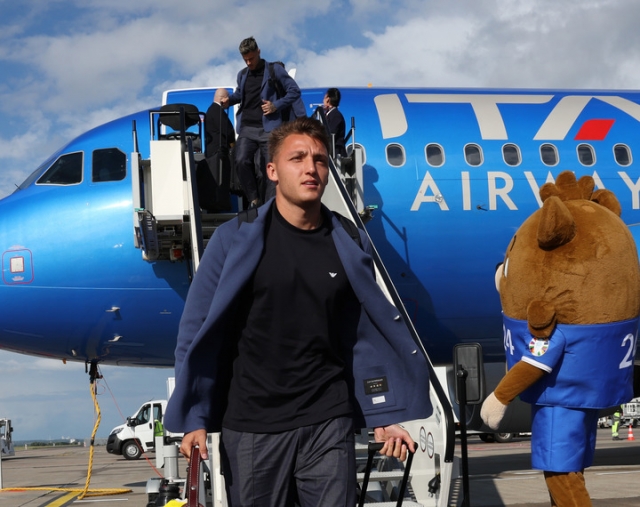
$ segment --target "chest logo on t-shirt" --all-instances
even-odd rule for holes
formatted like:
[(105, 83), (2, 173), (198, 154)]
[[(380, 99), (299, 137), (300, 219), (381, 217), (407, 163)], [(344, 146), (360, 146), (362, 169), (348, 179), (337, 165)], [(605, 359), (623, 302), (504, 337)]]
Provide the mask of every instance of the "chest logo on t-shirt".
[(337, 273), (335, 272), (329, 272), (329, 276), (330, 274), (331, 278), (335, 278), (337, 275)]
[(533, 338), (529, 343), (529, 350), (531, 354), (538, 357), (543, 355), (547, 352), (549, 345), (549, 340), (545, 340)]

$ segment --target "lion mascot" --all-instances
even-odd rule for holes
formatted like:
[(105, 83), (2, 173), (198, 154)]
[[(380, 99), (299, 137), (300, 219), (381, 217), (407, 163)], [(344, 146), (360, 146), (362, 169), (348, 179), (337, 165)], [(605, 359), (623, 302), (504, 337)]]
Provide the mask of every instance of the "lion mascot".
[(553, 507), (583, 507), (592, 505), (584, 480), (583, 470), (593, 463), (599, 410), (625, 403), (633, 397), (633, 367), (640, 310), (640, 270), (635, 243), (629, 230), (620, 218), (621, 208), (616, 196), (609, 190), (594, 190), (594, 179), (588, 175), (577, 180), (572, 172), (565, 171), (552, 183), (543, 184), (539, 192), (544, 204), (523, 223), (509, 243), (503, 264), (496, 271), (496, 282), (502, 303), (504, 340), (508, 372), (482, 405), (481, 417), (490, 428), (497, 429), (509, 403), (517, 396), (532, 405), (532, 467), (543, 471)]

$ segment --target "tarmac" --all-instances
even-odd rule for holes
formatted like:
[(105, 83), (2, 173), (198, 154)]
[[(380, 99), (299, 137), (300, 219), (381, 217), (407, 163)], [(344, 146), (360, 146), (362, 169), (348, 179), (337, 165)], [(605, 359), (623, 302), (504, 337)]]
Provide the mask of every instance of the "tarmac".
[[(153, 467), (155, 463), (154, 454), (149, 454), (149, 460), (127, 461), (123, 457), (108, 454), (104, 446), (95, 447), (89, 491), (104, 489), (124, 489), (128, 492), (77, 499), (86, 484), (91, 449), (83, 447), (59, 446), (50, 448), (16, 449), (16, 456), (1, 459), (0, 477), (4, 490), (0, 491), (0, 506), (23, 507), (60, 507), (92, 504), (101, 507), (147, 507), (146, 483), (148, 479), (160, 476)], [(546, 507), (550, 505), (542, 473), (530, 468), (530, 444), (528, 438), (520, 438), (508, 444), (484, 443), (472, 436), (468, 442), (469, 470), (469, 507)], [(591, 495), (594, 507), (635, 507), (640, 505), (640, 440), (611, 441), (610, 430), (602, 429), (599, 433), (594, 465), (585, 471), (586, 484)], [(460, 479), (455, 484), (452, 505), (462, 506), (463, 483)], [(186, 467), (186, 460), (180, 458), (179, 469), (183, 478)], [(76, 491), (51, 491), (55, 488), (71, 488)], [(462, 455), (459, 441), (455, 454)], [(17, 491), (8, 491), (8, 488), (21, 488)], [(620, 435), (626, 438), (626, 428)]]
[[(519, 438), (508, 444), (482, 443), (476, 436), (468, 440), (469, 472), (469, 505), (475, 507), (550, 507), (550, 501), (542, 471), (531, 469), (530, 458), (530, 438)], [(622, 440), (611, 441), (611, 429), (599, 429), (593, 465), (585, 470), (585, 483), (591, 497), (593, 507), (640, 507), (640, 440), (627, 440), (628, 434), (627, 428), (621, 428), (620, 433)], [(462, 490), (461, 480), (455, 487)], [(459, 445), (455, 454), (460, 455)], [(455, 505), (459, 506), (463, 505), (460, 501)]]
[[(131, 507), (146, 506), (148, 502), (146, 487), (147, 480), (158, 475), (154, 468), (155, 460), (153, 453), (148, 456), (149, 460), (128, 461), (121, 456), (108, 454), (104, 446), (94, 447), (92, 470), (90, 477), (89, 491), (104, 489), (124, 489), (129, 491), (122, 494), (97, 496), (78, 499), (87, 482), (90, 453), (90, 448), (71, 446), (58, 446), (45, 448), (17, 449), (14, 457), (2, 458), (2, 484), (5, 489), (0, 492), (0, 506), (59, 507), (70, 505), (94, 504), (103, 507)], [(64, 491), (46, 491), (53, 487), (80, 490), (80, 492)], [(7, 491), (8, 488), (24, 488), (17, 491)], [(181, 460), (182, 469), (186, 468), (186, 460)], [(44, 490), (30, 488), (45, 488)]]

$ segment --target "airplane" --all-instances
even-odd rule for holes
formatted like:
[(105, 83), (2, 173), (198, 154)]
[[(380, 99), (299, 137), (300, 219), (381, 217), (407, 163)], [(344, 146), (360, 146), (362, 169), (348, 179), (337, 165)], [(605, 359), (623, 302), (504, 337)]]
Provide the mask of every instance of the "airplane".
[[(504, 373), (505, 363), (500, 303), (493, 275), (515, 230), (541, 203), (537, 190), (565, 169), (594, 176), (597, 187), (613, 190), (623, 207), (622, 217), (639, 239), (636, 223), (640, 223), (640, 176), (632, 155), (640, 150), (640, 93), (627, 91), (386, 88), (343, 88), (340, 109), (346, 118), (353, 118), (347, 160), (337, 160), (333, 176), (342, 183), (336, 192), (341, 209), (368, 231), (379, 257), (379, 271), (391, 284), (432, 364), (442, 392), (431, 395), (454, 400), (453, 347), (461, 343), (481, 343), (489, 393)], [(0, 243), (2, 258), (0, 348), (22, 353), (90, 364), (171, 367), (178, 325), (188, 288), (208, 234), (242, 207), (237, 199), (228, 214), (200, 214), (193, 185), (195, 160), (204, 156), (190, 147), (203, 139), (203, 115), (212, 100), (215, 87), (165, 91), (160, 108), (134, 113), (95, 128), (77, 137), (48, 158), (10, 195), (0, 201)], [(514, 431), (528, 424), (528, 412), (515, 404), (500, 430)], [(321, 104), (326, 89), (314, 88), (301, 90), (309, 116)], [(470, 427), (481, 428), (477, 411), (472, 412)]]

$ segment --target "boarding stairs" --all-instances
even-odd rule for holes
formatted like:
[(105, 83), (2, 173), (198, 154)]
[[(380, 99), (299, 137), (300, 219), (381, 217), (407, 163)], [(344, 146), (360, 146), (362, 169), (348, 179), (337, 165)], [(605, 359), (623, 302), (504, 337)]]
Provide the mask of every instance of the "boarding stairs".
[(145, 160), (140, 154), (136, 127), (133, 128), (134, 148), (132, 155), (132, 183), (134, 243), (142, 252), (143, 259), (149, 262), (189, 260), (191, 274), (195, 272), (206, 244), (218, 226), (234, 217), (234, 213), (207, 213), (200, 210), (196, 181), (196, 164), (203, 159), (204, 134), (203, 129), (204, 114), (191, 104), (171, 104), (150, 112), (150, 123), (149, 158)]
[[(196, 167), (198, 162), (204, 158), (203, 150), (205, 134), (203, 130), (204, 114), (191, 104), (168, 104), (157, 110), (150, 111), (150, 138), (149, 158), (144, 159), (139, 152), (137, 128), (133, 127), (134, 151), (131, 158), (132, 168), (133, 220), (134, 245), (142, 251), (142, 258), (147, 262), (189, 260), (190, 276), (195, 272), (204, 249), (218, 226), (235, 217), (235, 213), (208, 213), (199, 207), (196, 178)], [(349, 135), (348, 156), (344, 158), (336, 157), (332, 159), (334, 167), (355, 207), (365, 222), (371, 217), (371, 210), (365, 207), (363, 199), (362, 170), (364, 163), (364, 148), (355, 142), (355, 124), (352, 119), (352, 127)]]

